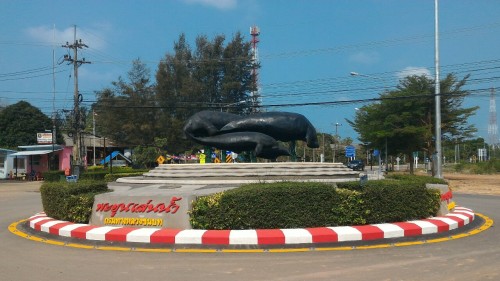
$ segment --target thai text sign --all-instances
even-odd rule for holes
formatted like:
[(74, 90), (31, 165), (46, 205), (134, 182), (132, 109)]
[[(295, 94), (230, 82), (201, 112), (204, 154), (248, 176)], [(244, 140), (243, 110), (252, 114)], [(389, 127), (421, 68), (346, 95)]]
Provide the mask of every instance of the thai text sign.
[(91, 224), (96, 225), (148, 227), (165, 228), (185, 228), (187, 219), (186, 217), (189, 206), (187, 200), (180, 196), (110, 196), (109, 193), (96, 196), (92, 212)]
[(40, 144), (52, 144), (52, 133), (37, 133), (37, 143)]

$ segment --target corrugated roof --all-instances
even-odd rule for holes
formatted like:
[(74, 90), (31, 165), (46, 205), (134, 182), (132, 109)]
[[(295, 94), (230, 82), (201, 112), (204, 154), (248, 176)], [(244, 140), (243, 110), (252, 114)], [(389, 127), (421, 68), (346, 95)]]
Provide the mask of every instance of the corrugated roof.
[[(32, 150), (28, 151), (21, 151), (8, 155), (10, 157), (22, 156), (37, 155), (41, 155), (50, 153), (54, 152), (51, 150)], [(62, 149), (57, 149), (59, 150), (55, 150), (53, 151), (58, 151)]]

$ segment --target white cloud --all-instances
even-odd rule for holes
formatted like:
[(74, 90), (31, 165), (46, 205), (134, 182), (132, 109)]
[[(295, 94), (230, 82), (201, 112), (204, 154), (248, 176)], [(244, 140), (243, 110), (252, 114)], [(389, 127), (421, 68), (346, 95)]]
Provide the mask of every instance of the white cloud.
[[(54, 44), (57, 46), (64, 44), (69, 41), (70, 45), (74, 40), (74, 27), (69, 27), (63, 30), (62, 30), (48, 26), (38, 26), (26, 29), (27, 35), (37, 41), (48, 44)], [(106, 42), (100, 38), (104, 38), (103, 32), (108, 29), (101, 26), (95, 29), (96, 30), (86, 29), (83, 31), (77, 28), (77, 32), (76, 37), (79, 41), (81, 38), (83, 43), (87, 45), (93, 49), (104, 49), (106, 46)]]
[(408, 76), (414, 76), (412, 75), (420, 76), (424, 75), (430, 78), (432, 78), (430, 70), (424, 67), (407, 67), (401, 71), (397, 73), (397, 77), (400, 79), (402, 79)]
[(372, 64), (378, 62), (380, 59), (380, 57), (378, 53), (373, 51), (371, 52), (359, 52), (355, 54), (350, 55), (349, 59), (352, 61), (359, 63), (366, 64)]
[(221, 10), (229, 10), (234, 8), (237, 4), (237, 0), (182, 0), (185, 2), (189, 4), (200, 4), (208, 6), (211, 6)]

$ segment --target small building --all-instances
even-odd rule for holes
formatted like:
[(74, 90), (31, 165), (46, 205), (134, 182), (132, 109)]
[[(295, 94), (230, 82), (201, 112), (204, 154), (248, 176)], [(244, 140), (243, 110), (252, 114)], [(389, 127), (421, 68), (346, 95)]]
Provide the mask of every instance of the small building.
[[(73, 139), (63, 133), (64, 145), (54, 144), (50, 144), (28, 145), (18, 146), (18, 151), (0, 148), (0, 179), (13, 179), (17, 178), (26, 179), (34, 179), (38, 176), (40, 177), (45, 171), (54, 170), (64, 171), (72, 168), (71, 164), (73, 155)], [(84, 153), (82, 160), (85, 167), (98, 164), (108, 164), (109, 160), (113, 159), (113, 166), (130, 165), (131, 161), (128, 157), (127, 153), (123, 154), (121, 153), (128, 150), (122, 147), (118, 147), (109, 139), (85, 135), (82, 139), (82, 144)]]
[(26, 157), (8, 157), (17, 152), (13, 150), (5, 149), (0, 148), (0, 179), (12, 179), (16, 177), (16, 176), (20, 177), (26, 174)]
[(35, 145), (19, 146), (20, 150), (8, 155), (8, 158), (14, 158), (15, 167), (11, 170), (16, 177), (23, 174), (26, 176), (31, 177), (40, 176), (42, 172), (49, 170), (58, 170), (63, 162), (69, 162), (67, 161), (63, 161), (64, 157), (63, 151), (67, 150), (60, 145)]

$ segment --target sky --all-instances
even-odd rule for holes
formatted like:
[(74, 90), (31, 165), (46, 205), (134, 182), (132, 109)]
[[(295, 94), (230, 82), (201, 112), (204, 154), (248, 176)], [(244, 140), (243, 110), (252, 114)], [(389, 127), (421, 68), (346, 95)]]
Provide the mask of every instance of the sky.
[[(80, 51), (78, 56), (91, 63), (82, 65), (78, 71), (79, 90), (83, 97), (83, 105), (89, 105), (96, 100), (95, 92), (111, 86), (111, 82), (127, 76), (133, 60), (138, 58), (150, 68), (153, 82), (158, 63), (167, 54), (173, 54), (173, 44), (183, 32), (192, 48), (197, 35), (205, 35), (210, 39), (217, 35), (225, 35), (228, 42), (236, 32), (240, 32), (250, 41), (250, 26), (260, 27), (258, 54), (261, 67), (258, 80), (263, 105), (270, 106), (269, 110), (296, 112), (305, 115), (318, 131), (353, 138), (356, 143), (358, 136), (345, 120), (354, 118), (356, 110), (366, 104), (363, 100), (375, 98), (383, 91), (394, 89), (403, 77), (414, 74), (435, 77), (435, 0), (429, 0), (211, 0), (198, 0), (142, 1), (120, 0), (50, 1), (0, 0), (0, 105), (10, 105), (24, 99), (51, 117), (53, 110), (73, 109), (73, 67), (61, 60), (68, 50), (60, 46), (74, 41), (74, 36), (88, 46)], [(471, 75), (465, 88), (473, 94), (465, 100), (464, 107), (479, 106), (477, 114), (468, 120), (478, 128), (477, 136), (487, 139), (491, 88), (498, 88), (500, 83), (500, 0), (440, 0), (439, 5), (439, 73), (441, 78), (452, 72), (459, 78)]]

